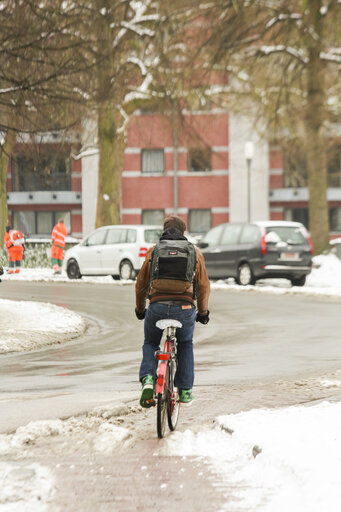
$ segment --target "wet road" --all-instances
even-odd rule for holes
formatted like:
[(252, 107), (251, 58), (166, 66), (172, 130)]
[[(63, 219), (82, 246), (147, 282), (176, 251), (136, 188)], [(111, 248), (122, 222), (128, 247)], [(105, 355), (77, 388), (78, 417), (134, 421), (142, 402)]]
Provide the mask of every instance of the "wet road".
[[(137, 379), (143, 334), (143, 323), (136, 320), (134, 313), (134, 285), (109, 285), (78, 283), (57, 283), (11, 282), (7, 281), (0, 284), (0, 298), (42, 301), (64, 306), (85, 316), (90, 326), (84, 336), (74, 341), (33, 352), (17, 353), (1, 355), (0, 392), (1, 419), (0, 432), (8, 431), (33, 419), (61, 417), (82, 412), (96, 405), (108, 403), (114, 399), (138, 398), (140, 387)], [(196, 385), (219, 385), (297, 376), (339, 369), (341, 360), (341, 345), (339, 339), (340, 313), (340, 301), (306, 296), (275, 295), (266, 293), (213, 290), (210, 303), (211, 321), (208, 326), (197, 325), (195, 336)]]

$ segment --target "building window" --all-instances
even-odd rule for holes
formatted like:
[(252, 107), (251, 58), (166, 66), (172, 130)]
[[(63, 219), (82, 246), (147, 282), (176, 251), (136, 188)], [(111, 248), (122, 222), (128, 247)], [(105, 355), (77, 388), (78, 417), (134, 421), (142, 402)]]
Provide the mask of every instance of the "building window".
[[(304, 147), (302, 142), (296, 141), (291, 141), (283, 146), (284, 186), (296, 188), (301, 187), (307, 187), (308, 178), (307, 177), (307, 161)], [(328, 187), (341, 187), (341, 145), (339, 141), (333, 141), (326, 151), (327, 171), (327, 183)]]
[(207, 172), (211, 171), (212, 167), (212, 152), (211, 148), (190, 148), (188, 151), (188, 170), (191, 172)]
[(142, 173), (164, 173), (164, 149), (142, 149), (142, 161), (141, 163)]
[(329, 212), (330, 228), (331, 231), (341, 231), (341, 208), (339, 207), (337, 208), (330, 208)]
[(341, 143), (336, 143), (329, 148), (327, 152), (327, 173), (328, 187), (341, 187)]
[(14, 211), (12, 216), (13, 220), (13, 227), (22, 231), (26, 236), (30, 236), (34, 235), (39, 236), (50, 237), (54, 225), (61, 219), (63, 220), (69, 235), (71, 232), (71, 211)]
[(59, 148), (45, 144), (38, 147), (32, 146), (16, 151), (11, 160), (12, 178), (12, 191), (48, 191), (55, 190), (59, 191), (66, 190), (71, 190), (70, 150), (65, 148)]
[(189, 210), (188, 219), (188, 231), (193, 234), (203, 234), (207, 232), (211, 227), (211, 209), (193, 209)]
[(309, 221), (308, 208), (285, 208), (284, 211), (284, 220), (289, 221), (299, 222), (303, 224), (306, 228), (309, 228)]
[(142, 224), (147, 225), (163, 225), (165, 215), (164, 210), (159, 209), (161, 210), (143, 210), (142, 213)]
[(52, 230), (51, 225), (53, 229), (54, 222), (53, 224), (53, 213), (55, 212), (49, 211), (38, 211), (40, 212), (36, 212), (36, 219), (37, 221), (36, 226), (37, 228), (36, 233), (39, 235), (43, 235), (50, 234)]
[(284, 186), (290, 188), (298, 188), (307, 186), (307, 165), (305, 152), (302, 143), (299, 141), (289, 141), (282, 147), (283, 153), (283, 164)]

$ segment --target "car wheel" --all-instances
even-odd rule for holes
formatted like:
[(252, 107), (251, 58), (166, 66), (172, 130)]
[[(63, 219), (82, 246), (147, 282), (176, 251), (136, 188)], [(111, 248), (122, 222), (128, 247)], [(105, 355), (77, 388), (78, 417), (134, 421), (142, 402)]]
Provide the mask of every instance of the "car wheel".
[(244, 286), (251, 285), (255, 284), (255, 279), (250, 266), (248, 263), (243, 263), (238, 267), (237, 280), (238, 284)]
[(82, 277), (80, 271), (78, 264), (75, 260), (70, 260), (67, 264), (67, 274), (70, 280), (71, 279), (78, 279)]
[(120, 269), (119, 274), (120, 279), (127, 280), (133, 279), (135, 275), (132, 264), (131, 263), (129, 260), (123, 260), (120, 265)]
[(292, 286), (304, 286), (304, 285), (306, 281), (306, 277), (305, 275), (298, 278), (294, 278), (290, 279), (292, 284)]

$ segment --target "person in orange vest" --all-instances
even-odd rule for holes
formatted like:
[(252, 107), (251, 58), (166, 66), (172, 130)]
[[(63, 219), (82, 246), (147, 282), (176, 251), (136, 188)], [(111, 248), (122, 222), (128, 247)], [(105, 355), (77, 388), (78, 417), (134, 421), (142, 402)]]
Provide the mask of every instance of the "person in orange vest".
[(61, 274), (63, 259), (64, 259), (65, 239), (67, 235), (67, 230), (62, 219), (60, 219), (53, 229), (51, 234), (52, 244), (51, 257), (54, 273), (55, 274)]
[(23, 258), (25, 240), (22, 232), (18, 230), (12, 229), (11, 226), (6, 226), (6, 231), (4, 239), (6, 248), (8, 252), (9, 268), (9, 274), (19, 273), (20, 271), (21, 262)]

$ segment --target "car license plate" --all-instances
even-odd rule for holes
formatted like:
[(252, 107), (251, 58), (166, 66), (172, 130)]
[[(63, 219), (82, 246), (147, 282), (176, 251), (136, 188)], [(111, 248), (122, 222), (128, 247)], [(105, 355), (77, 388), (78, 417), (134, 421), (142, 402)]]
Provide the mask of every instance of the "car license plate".
[(289, 252), (285, 253), (281, 253), (280, 258), (281, 260), (290, 261), (297, 261), (301, 258), (299, 258), (299, 253)]

